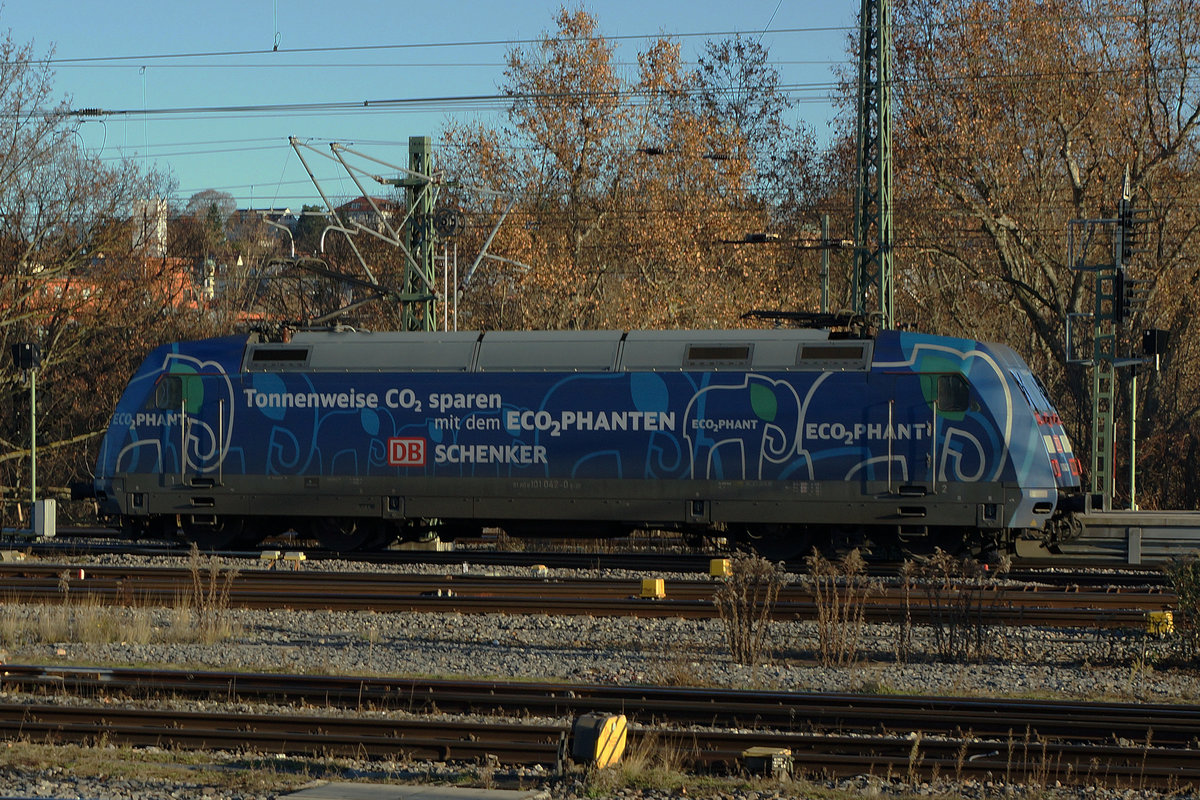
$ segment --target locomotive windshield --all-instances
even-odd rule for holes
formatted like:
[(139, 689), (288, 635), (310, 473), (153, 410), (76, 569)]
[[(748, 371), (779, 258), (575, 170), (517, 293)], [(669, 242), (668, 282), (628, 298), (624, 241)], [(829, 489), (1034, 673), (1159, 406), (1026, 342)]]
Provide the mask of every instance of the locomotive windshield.
[(1058, 485), (1066, 487), (1077, 486), (1080, 478), (1081, 469), (1068, 437), (1062, 426), (1061, 419), (1047, 397), (1044, 386), (1032, 373), (1013, 369), (1010, 373), (1021, 392), (1034, 412), (1045, 447)]

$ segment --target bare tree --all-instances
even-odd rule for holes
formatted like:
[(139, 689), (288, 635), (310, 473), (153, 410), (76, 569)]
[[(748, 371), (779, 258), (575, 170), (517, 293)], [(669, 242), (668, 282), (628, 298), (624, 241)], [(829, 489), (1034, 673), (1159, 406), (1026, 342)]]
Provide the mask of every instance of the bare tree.
[(9, 33), (0, 43), (0, 184), (0, 470), (4, 524), (18, 509), (28, 477), (29, 435), (28, 400), (23, 376), (8, 357), (12, 343), (36, 342), (44, 353), (38, 377), (38, 484), (53, 488), (89, 474), (91, 459), (88, 443), (102, 430), (122, 384), (150, 344), (186, 316), (194, 318), (191, 287), (160, 259), (151, 258), (136, 240), (130, 217), (135, 202), (166, 195), (170, 187), (158, 176), (144, 174), (126, 162), (110, 165), (84, 150), (66, 102), (51, 97), (52, 74), (30, 46), (17, 44)]

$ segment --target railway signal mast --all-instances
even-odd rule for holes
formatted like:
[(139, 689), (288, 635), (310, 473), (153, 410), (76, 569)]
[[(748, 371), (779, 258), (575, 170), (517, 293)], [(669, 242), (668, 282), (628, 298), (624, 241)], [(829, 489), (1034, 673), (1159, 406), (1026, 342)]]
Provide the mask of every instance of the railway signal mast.
[[(1150, 286), (1148, 280), (1130, 277), (1129, 268), (1138, 252), (1139, 227), (1146, 222), (1131, 205), (1130, 179), (1127, 171), (1115, 218), (1072, 220), (1069, 241), (1069, 262), (1072, 270), (1093, 272), (1094, 284), (1090, 358), (1072, 359), (1068, 342), (1068, 359), (1092, 366), (1092, 421), (1090, 491), (1093, 497), (1091, 505), (1106, 511), (1112, 511), (1116, 485), (1115, 450), (1116, 420), (1116, 385), (1119, 368), (1130, 368), (1129, 457), (1129, 507), (1136, 510), (1136, 444), (1137, 366), (1155, 364), (1166, 347), (1166, 333), (1153, 329), (1142, 332), (1142, 356), (1120, 356), (1122, 328), (1145, 309)], [(1095, 231), (1112, 226), (1112, 261), (1096, 265), (1085, 265), (1087, 245)]]
[(11, 350), (14, 365), (25, 377), (29, 385), (30, 408), (30, 425), (29, 429), (30, 443), (30, 484), (31, 530), (4, 529), (4, 533), (22, 536), (30, 535), (34, 538), (45, 538), (54, 537), (56, 533), (56, 501), (52, 498), (38, 500), (37, 469), (37, 374), (42, 362), (42, 350), (38, 344), (31, 342), (23, 342), (12, 345)]

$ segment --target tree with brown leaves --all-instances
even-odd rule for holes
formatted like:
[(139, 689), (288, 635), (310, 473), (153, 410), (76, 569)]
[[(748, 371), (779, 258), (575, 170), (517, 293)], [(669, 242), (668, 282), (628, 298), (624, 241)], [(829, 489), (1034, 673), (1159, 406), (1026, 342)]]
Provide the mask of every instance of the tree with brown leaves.
[[(1159, 376), (1147, 381), (1140, 423), (1153, 452), (1165, 455), (1175, 443), (1187, 442), (1194, 462), (1200, 422), (1195, 404), (1182, 400), (1197, 395), (1194, 306), (1198, 269), (1196, 203), (1189, 176), (1196, 162), (1200, 96), (1192, 74), (1200, 48), (1200, 24), (1191, 5), (1180, 0), (1089, 0), (1083, 3), (1023, 0), (898, 0), (896, 35), (898, 295), (904, 318), (927, 330), (1005, 341), (1017, 348), (1047, 381), (1081, 451), (1090, 440), (1090, 373), (1085, 366), (1066, 366), (1065, 328), (1068, 315), (1091, 312), (1094, 275), (1070, 269), (1066, 244), (1069, 220), (1113, 218), (1127, 169), (1135, 207), (1150, 209), (1141, 253), (1130, 268), (1132, 276), (1156, 282), (1148, 307), (1123, 330), (1122, 356), (1134, 350), (1142, 327), (1168, 327), (1176, 346)], [(1155, 503), (1189, 505), (1200, 498), (1200, 484), (1156, 495)], [(1090, 263), (1112, 263), (1110, 228), (1088, 253)]]
[[(483, 262), (464, 291), (464, 306), (469, 325), (487, 328), (719, 327), (739, 324), (740, 315), (751, 308), (811, 306), (817, 288), (798, 278), (793, 254), (786, 249), (739, 247), (747, 234), (767, 230), (770, 209), (750, 192), (757, 178), (755, 153), (734, 119), (719, 116), (696, 99), (704, 96), (699, 74), (682, 63), (679, 44), (661, 38), (639, 54), (636, 76), (622, 80), (614, 63), (614, 45), (599, 35), (596, 20), (586, 13), (563, 11), (556, 16), (557, 30), (528, 50), (514, 50), (509, 58), (504, 91), (512, 100), (507, 128), (455, 125), (448, 130), (448, 171), (465, 184), (478, 184), (501, 192), (474, 197), (464, 190), (456, 198), (476, 218), (492, 223), (511, 202), (511, 212), (488, 251), (504, 260)], [(479, 222), (466, 236), (480, 242), (488, 225)]]

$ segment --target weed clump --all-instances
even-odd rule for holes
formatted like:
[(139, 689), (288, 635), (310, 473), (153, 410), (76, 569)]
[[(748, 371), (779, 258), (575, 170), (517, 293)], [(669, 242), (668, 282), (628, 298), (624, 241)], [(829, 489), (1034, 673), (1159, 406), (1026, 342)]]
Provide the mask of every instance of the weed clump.
[(1172, 627), (1178, 643), (1180, 657), (1189, 662), (1200, 659), (1200, 560), (1195, 555), (1174, 560), (1167, 565), (1165, 571), (1169, 582), (1177, 598), (1177, 604), (1172, 616)]
[(974, 559), (954, 556), (938, 548), (928, 562), (911, 571), (926, 595), (937, 654), (942, 661), (982, 661), (991, 656), (1000, 637), (986, 621), (985, 610), (994, 603), (995, 580), (1008, 571), (1010, 564), (1006, 559), (994, 572)]
[(62, 572), (58, 579), (58, 599), (55, 603), (32, 604), (21, 603), (12, 598), (0, 598), (0, 647), (13, 648), (41, 644), (149, 644), (163, 642), (212, 644), (231, 637), (237, 632), (230, 614), (230, 591), (238, 571), (222, 567), (219, 559), (204, 559), (193, 546), (190, 563), (191, 587), (178, 595), (169, 614), (152, 606), (128, 585), (120, 585), (111, 600), (92, 592), (86, 583), (78, 581), (69, 570)]
[(818, 654), (823, 666), (847, 666), (857, 661), (864, 627), (866, 600), (872, 589), (872, 583), (865, 573), (866, 563), (857, 549), (853, 550), (837, 562), (830, 562), (815, 549), (805, 559), (813, 586), (817, 618)]
[(195, 616), (197, 636), (201, 643), (211, 644), (232, 636), (233, 628), (229, 613), (231, 588), (238, 574), (236, 569), (222, 569), (220, 558), (210, 557), (206, 561), (200, 556), (197, 546), (193, 543), (189, 557), (189, 570), (192, 581), (191, 606)]
[(740, 553), (731, 558), (731, 573), (714, 594), (714, 603), (724, 625), (731, 654), (735, 661), (752, 667), (757, 665), (765, 649), (771, 614), (780, 591), (786, 582), (786, 574), (782, 566), (757, 555)]

